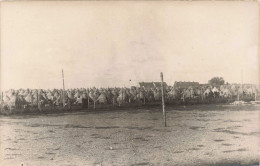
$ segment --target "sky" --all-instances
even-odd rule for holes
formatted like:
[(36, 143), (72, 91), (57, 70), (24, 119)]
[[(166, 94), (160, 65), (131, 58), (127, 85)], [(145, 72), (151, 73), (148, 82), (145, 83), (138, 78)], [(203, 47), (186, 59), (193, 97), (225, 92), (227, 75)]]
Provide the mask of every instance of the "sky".
[(145, 1), (49, 1), (26, 1), (2, 2), (1, 7), (1, 85), (1, 89), (38, 88), (62, 88), (62, 77), (61, 70), (64, 69), (65, 81), (65, 88), (100, 87), (133, 86), (142, 81), (160, 81), (160, 72), (164, 73), (164, 79), (169, 85), (173, 85), (175, 81), (194, 81), (206, 84), (210, 78), (217, 76), (230, 83), (250, 83), (259, 84), (259, 59), (258, 55), (259, 37), (259, 7), (257, 2), (243, 2), (239, 1), (225, 2), (201, 1), (197, 2)]

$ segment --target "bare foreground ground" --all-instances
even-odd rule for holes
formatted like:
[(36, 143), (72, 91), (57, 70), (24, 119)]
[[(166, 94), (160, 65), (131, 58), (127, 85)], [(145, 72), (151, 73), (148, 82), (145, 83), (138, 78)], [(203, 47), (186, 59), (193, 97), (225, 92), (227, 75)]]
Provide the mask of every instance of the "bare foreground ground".
[(166, 107), (168, 127), (163, 127), (161, 107), (153, 108), (134, 109), (100, 112), (86, 112), (40, 115), (10, 116), (11, 117), (4, 116), (0, 117), (0, 166), (21, 166), (52, 165), (100, 165), (104, 166), (111, 165), (155, 165), (153, 166), (163, 165), (258, 165), (259, 159), (259, 124), (260, 106), (220, 106), (187, 106), (186, 108), (180, 107)]

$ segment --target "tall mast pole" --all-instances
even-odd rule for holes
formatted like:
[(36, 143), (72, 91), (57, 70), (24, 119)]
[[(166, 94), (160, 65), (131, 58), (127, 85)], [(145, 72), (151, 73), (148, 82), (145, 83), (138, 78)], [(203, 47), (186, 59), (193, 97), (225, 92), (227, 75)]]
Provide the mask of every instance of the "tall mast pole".
[(62, 68), (62, 72), (63, 86), (63, 91), (62, 95), (63, 103), (63, 109), (65, 106), (65, 97), (64, 96), (65, 90), (64, 77), (64, 73)]
[(166, 117), (165, 106), (164, 91), (164, 85), (163, 78), (163, 74), (161, 71), (160, 75), (161, 79), (161, 84), (162, 98), (162, 106), (163, 114), (164, 126), (166, 127), (167, 126), (166, 123)]

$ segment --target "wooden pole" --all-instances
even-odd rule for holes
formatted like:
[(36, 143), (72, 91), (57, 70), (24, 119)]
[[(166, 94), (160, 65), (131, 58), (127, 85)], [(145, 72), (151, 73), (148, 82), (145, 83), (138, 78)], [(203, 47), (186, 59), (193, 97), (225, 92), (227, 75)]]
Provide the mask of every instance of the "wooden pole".
[(34, 98), (32, 90), (30, 93), (31, 95), (31, 109), (33, 106), (33, 100)]
[(124, 94), (123, 89), (122, 87), (122, 105), (124, 103), (123, 100), (124, 100), (123, 95), (124, 95), (123, 92)]
[(88, 110), (89, 108), (89, 103), (90, 105), (89, 98), (89, 89), (88, 92)]
[(4, 102), (3, 97), (3, 92), (0, 94), (2, 94), (1, 99), (1, 110), (3, 110), (3, 106)]
[(63, 104), (63, 109), (65, 106), (65, 99), (64, 95), (65, 91), (64, 76), (63, 70), (62, 68), (62, 72), (63, 86), (62, 96)]
[(165, 128), (167, 126), (166, 123), (166, 114), (165, 109), (164, 94), (164, 85), (163, 78), (163, 74), (162, 71), (160, 75), (161, 77), (161, 83), (162, 97), (162, 108), (163, 112), (164, 124)]
[(36, 95), (37, 93), (36, 97), (37, 95), (37, 106), (40, 111), (39, 107), (39, 103), (38, 90), (36, 90)]

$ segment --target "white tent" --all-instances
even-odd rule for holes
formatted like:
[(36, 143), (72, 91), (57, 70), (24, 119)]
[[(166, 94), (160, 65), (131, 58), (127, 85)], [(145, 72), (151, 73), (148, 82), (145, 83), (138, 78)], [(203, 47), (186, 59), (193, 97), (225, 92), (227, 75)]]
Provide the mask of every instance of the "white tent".
[(217, 92), (218, 94), (219, 92), (219, 91), (215, 86), (212, 90), (213, 93)]

